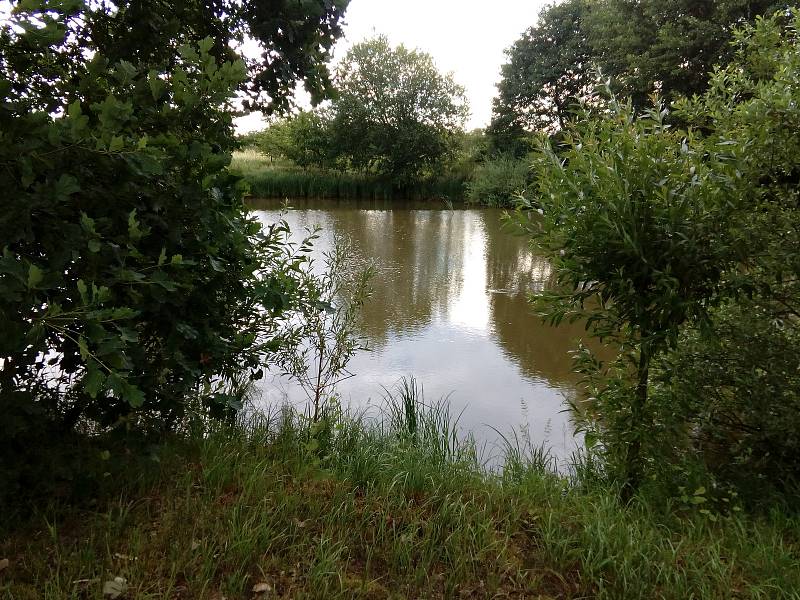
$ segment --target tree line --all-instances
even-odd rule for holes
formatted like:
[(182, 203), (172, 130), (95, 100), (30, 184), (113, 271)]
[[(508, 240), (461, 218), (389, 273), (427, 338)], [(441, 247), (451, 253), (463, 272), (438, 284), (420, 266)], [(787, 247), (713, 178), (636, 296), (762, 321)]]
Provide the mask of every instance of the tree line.
[[(486, 159), (479, 163), (466, 190), (469, 201), (501, 205), (511, 205), (515, 193), (532, 185), (531, 173), (524, 167), (531, 161), (525, 156), (537, 147), (536, 134), (542, 132), (557, 139), (581, 113), (593, 107), (603, 111), (602, 91), (607, 83), (619, 97), (629, 99), (636, 113), (648, 107), (654, 94), (668, 104), (681, 97), (691, 97), (706, 91), (714, 68), (726, 66), (735, 57), (734, 34), (736, 28), (755, 23), (757, 18), (797, 4), (793, 2), (734, 0), (724, 2), (672, 0), (666, 2), (619, 0), (565, 0), (543, 8), (535, 25), (528, 29), (506, 51), (507, 63), (503, 65), (490, 123), (486, 130)], [(667, 119), (676, 124), (677, 115), (671, 114)]]
[(276, 120), (263, 131), (249, 136), (246, 141), (272, 159), (284, 158), (299, 166), (378, 175), (400, 186), (431, 176), (454, 160), (461, 148), (468, 108), (463, 88), (454, 81), (452, 75), (439, 73), (430, 54), (401, 46), (393, 47), (384, 35), (353, 45), (336, 69), (333, 80), (333, 98), (328, 106), (305, 111)]

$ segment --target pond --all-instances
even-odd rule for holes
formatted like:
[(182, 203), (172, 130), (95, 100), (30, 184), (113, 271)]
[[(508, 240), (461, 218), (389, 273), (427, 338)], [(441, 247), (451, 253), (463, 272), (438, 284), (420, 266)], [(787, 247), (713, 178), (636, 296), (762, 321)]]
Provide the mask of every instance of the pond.
[[(473, 434), (488, 461), (499, 454), (500, 435), (528, 437), (536, 447), (543, 443), (559, 460), (570, 456), (577, 443), (568, 403), (576, 398), (578, 378), (571, 370), (570, 352), (586, 334), (581, 324), (567, 324), (554, 328), (540, 322), (527, 300), (528, 295), (553, 283), (549, 262), (531, 252), (525, 239), (511, 234), (502, 223), (500, 209), (466, 208), (364, 201), (297, 201), (290, 202), (291, 209), (283, 213), (279, 201), (256, 201), (251, 204), (259, 220), (266, 225), (285, 218), (297, 239), (303, 238), (303, 228), (319, 226), (322, 230), (313, 254), (319, 259), (331, 247), (335, 233), (348, 235), (356, 248), (375, 262), (377, 274), (373, 281), (374, 293), (363, 311), (363, 331), (372, 350), (355, 355), (348, 368), (356, 375), (337, 387), (344, 404), (373, 411), (380, 410), (386, 388), (392, 389), (403, 376), (413, 376), (423, 385), (426, 400), (448, 396), (452, 414), (460, 414), (459, 429)], [(263, 383), (263, 402), (305, 402), (302, 391), (281, 377), (271, 377)]]

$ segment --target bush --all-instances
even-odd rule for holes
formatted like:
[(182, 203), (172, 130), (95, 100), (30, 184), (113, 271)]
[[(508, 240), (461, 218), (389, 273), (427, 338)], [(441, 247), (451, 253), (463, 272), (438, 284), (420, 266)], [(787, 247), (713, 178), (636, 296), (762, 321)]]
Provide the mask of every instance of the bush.
[[(134, 18), (138, 5), (125, 10), (73, 0), (61, 3), (20, 3), (0, 32), (0, 182), (6, 198), (0, 220), (0, 411), (0, 463), (26, 469), (24, 450), (62, 433), (136, 429), (175, 430), (192, 409), (211, 417), (230, 418), (240, 406), (234, 390), (243, 373), (256, 372), (266, 351), (273, 345), (276, 320), (296, 300), (294, 270), (297, 261), (285, 247), (286, 227), (276, 226), (264, 232), (242, 205), (243, 183), (227, 169), (234, 146), (231, 99), (246, 79), (247, 65), (210, 37), (179, 35), (169, 27), (151, 29)], [(214, 29), (214, 14), (185, 12), (164, 18), (196, 20), (186, 31)], [(286, 59), (276, 45), (274, 59), (288, 68), (297, 57)], [(0, 481), (2, 493), (14, 493), (15, 485)]]
[(484, 204), (490, 206), (511, 206), (518, 195), (524, 194), (531, 180), (529, 159), (518, 159), (506, 156), (502, 156), (497, 158), (489, 159), (478, 165), (466, 187), (466, 199), (470, 202)]

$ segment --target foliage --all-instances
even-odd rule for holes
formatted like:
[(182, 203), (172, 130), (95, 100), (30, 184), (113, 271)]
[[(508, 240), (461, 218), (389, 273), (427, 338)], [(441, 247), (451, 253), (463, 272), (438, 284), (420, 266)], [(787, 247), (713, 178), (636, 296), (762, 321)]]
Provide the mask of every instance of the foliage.
[(501, 156), (496, 158), (488, 159), (478, 165), (473, 172), (472, 177), (467, 185), (466, 198), (469, 202), (485, 204), (489, 206), (511, 206), (518, 194), (524, 194), (529, 183), (530, 163), (529, 159), (518, 159), (511, 156)]
[(707, 304), (712, 300), (738, 241), (725, 236), (743, 183), (730, 156), (721, 148), (709, 147), (691, 133), (672, 131), (663, 120), (667, 112), (656, 107), (637, 120), (630, 104), (620, 104), (612, 97), (606, 117), (587, 121), (581, 130), (565, 135), (565, 147), (558, 157), (547, 142), (534, 162), (534, 188), (529, 200), (522, 202), (516, 220), (532, 235), (535, 246), (550, 255), (559, 287), (538, 297), (551, 323), (557, 323), (564, 317), (586, 316), (594, 334), (619, 341), (628, 355), (636, 384), (619, 410), (603, 415), (608, 462), (623, 469), (622, 478), (631, 490), (641, 481), (641, 443), (654, 434), (647, 415), (648, 378), (651, 358), (675, 343), (682, 324), (707, 320)]
[(797, 305), (800, 289), (798, 186), (800, 179), (800, 138), (797, 134), (800, 123), (800, 44), (796, 33), (800, 18), (796, 11), (787, 23), (784, 14), (759, 21), (755, 27), (738, 31), (736, 57), (732, 65), (713, 74), (708, 94), (680, 104), (681, 117), (708, 132), (708, 144), (730, 147), (740, 158), (737, 166), (749, 183), (746, 210), (730, 235), (746, 241), (747, 253), (725, 279), (726, 304), (714, 317), (712, 330), (688, 332), (680, 350), (667, 358), (665, 384), (681, 407), (680, 417), (696, 431), (695, 444), (703, 451), (710, 468), (724, 480), (736, 482), (763, 498), (767, 485), (778, 490), (799, 477), (796, 433), (800, 419), (795, 343), (800, 333), (800, 312)]
[(303, 111), (289, 119), (284, 125), (286, 142), (281, 151), (282, 156), (302, 167), (326, 167), (330, 165), (334, 153), (331, 147), (331, 117), (327, 112), (316, 110), (318, 111)]
[(498, 149), (521, 154), (526, 151), (526, 144), (521, 141), (526, 132), (564, 129), (574, 106), (590, 94), (594, 79), (591, 70), (592, 55), (583, 23), (588, 9), (587, 0), (568, 0), (543, 9), (535, 26), (531, 27), (506, 51), (508, 62), (502, 66), (501, 77), (493, 107), (493, 119), (489, 131)]
[[(1, 455), (22, 458), (40, 442), (46, 448), (50, 436), (81, 426), (84, 430), (139, 427), (175, 428), (186, 413), (191, 398), (200, 398), (203, 412), (230, 417), (239, 404), (226, 385), (244, 370), (254, 370), (274, 342), (276, 319), (294, 302), (296, 258), (286, 252), (281, 224), (263, 233), (241, 204), (242, 183), (226, 170), (234, 144), (231, 121), (233, 93), (244, 85), (249, 68), (228, 47), (261, 10), (247, 3), (229, 7), (149, 3), (114, 6), (72, 0), (16, 4), (12, 17), (0, 30), (0, 183), (8, 199), (0, 216), (0, 263), (0, 400), (3, 412)], [(289, 74), (307, 74), (310, 82), (322, 82), (325, 42), (305, 50), (311, 31), (290, 43), (276, 25), (254, 20), (253, 35), (271, 48), (269, 69), (249, 64), (258, 81), (247, 85), (250, 92), (268, 94), (276, 107), (285, 101)], [(313, 1), (304, 20), (294, 7), (272, 14), (271, 19), (291, 17), (301, 29), (321, 17)], [(339, 3), (326, 3), (326, 24), (336, 23)]]
[(462, 129), (468, 112), (463, 89), (453, 81), (452, 76), (438, 73), (430, 54), (400, 46), (393, 49), (384, 36), (354, 44), (338, 67), (335, 80), (337, 94), (333, 103), (332, 144), (337, 154), (343, 158), (356, 170), (371, 171), (387, 176), (397, 183), (406, 183), (427, 174), (455, 154), (457, 139), (454, 134)]
[(688, 422), (692, 431), (692, 450), (700, 452), (709, 471), (721, 482), (734, 485), (746, 500), (765, 504), (771, 502), (773, 493), (784, 493), (800, 480), (800, 439), (797, 432), (800, 419), (800, 363), (796, 349), (800, 339), (798, 327), (790, 321), (772, 318), (769, 309), (753, 301), (742, 301), (715, 311), (713, 332), (688, 331), (683, 338), (678, 351), (668, 354), (660, 365), (657, 380), (670, 400), (663, 422), (681, 424), (684, 431), (676, 431), (673, 439), (681, 443)]
[(263, 155), (248, 153), (234, 154), (233, 167), (242, 171), (252, 196), (258, 198), (309, 198), (399, 200), (440, 200), (459, 201), (463, 199), (468, 173), (446, 171), (438, 175), (402, 185), (398, 185), (378, 175), (335, 170), (310, 168), (303, 170), (292, 164), (270, 164)]
[(611, 78), (614, 89), (622, 98), (630, 98), (636, 111), (646, 107), (651, 94), (658, 93), (669, 102), (682, 95), (702, 94), (706, 90), (710, 74), (715, 66), (728, 64), (734, 53), (731, 44), (734, 28), (754, 21), (758, 15), (771, 14), (772, 10), (786, 4), (772, 0), (730, 0), (723, 2), (680, 0), (602, 0), (597, 2), (568, 0), (545, 7), (536, 24), (527, 30), (507, 51), (508, 63), (503, 66), (490, 131), (496, 151), (520, 154), (526, 151), (527, 132), (538, 131), (552, 132), (564, 129), (577, 102), (588, 103), (594, 96), (594, 86), (598, 83), (597, 70)]
[[(598, 435), (610, 470), (623, 466), (623, 479), (631, 488), (640, 480), (646, 456), (682, 461), (700, 450), (710, 471), (729, 481), (756, 483), (771, 471), (787, 484), (798, 477), (796, 460), (797, 386), (791, 348), (797, 334), (797, 257), (798, 115), (800, 58), (796, 32), (800, 17), (796, 12), (787, 27), (782, 13), (736, 33), (738, 48), (734, 62), (713, 74), (707, 94), (678, 104), (680, 118), (694, 127), (681, 132), (665, 125), (666, 110), (651, 110), (637, 120), (630, 105), (621, 108), (612, 98), (609, 115), (585, 120), (565, 136), (566, 145), (560, 157), (547, 145), (534, 166), (536, 175), (532, 199), (522, 204), (518, 219), (534, 235), (536, 244), (551, 255), (562, 288), (539, 298), (548, 306), (551, 322), (585, 312), (595, 333), (621, 342), (621, 360), (603, 366), (582, 353), (580, 365), (589, 378), (597, 413), (587, 441)], [(657, 385), (650, 386), (649, 367), (658, 358)], [(750, 469), (730, 469), (727, 460)]]
[(594, 5), (588, 16), (586, 29), (594, 58), (605, 74), (613, 78), (615, 89), (631, 98), (635, 106), (641, 107), (645, 105), (650, 94), (656, 91), (669, 100), (682, 96), (690, 97), (706, 90), (710, 73), (719, 65), (726, 66), (733, 57), (732, 37), (734, 28), (753, 21), (760, 15), (770, 15), (775, 9), (794, 3), (771, 0), (728, 0), (723, 2), (682, 0), (646, 0), (634, 2), (629, 0), (604, 0)]
[(298, 383), (309, 400), (311, 421), (317, 422), (334, 395), (336, 384), (353, 376), (346, 367), (356, 352), (367, 349), (366, 340), (359, 332), (361, 308), (371, 293), (370, 282), (375, 272), (371, 265), (362, 268), (355, 265), (357, 256), (350, 241), (345, 238), (337, 237), (331, 250), (325, 254), (322, 273), (316, 273), (310, 260), (300, 272), (301, 284), (307, 303), (297, 317), (298, 322), (290, 323), (282, 345), (275, 355), (276, 366)]

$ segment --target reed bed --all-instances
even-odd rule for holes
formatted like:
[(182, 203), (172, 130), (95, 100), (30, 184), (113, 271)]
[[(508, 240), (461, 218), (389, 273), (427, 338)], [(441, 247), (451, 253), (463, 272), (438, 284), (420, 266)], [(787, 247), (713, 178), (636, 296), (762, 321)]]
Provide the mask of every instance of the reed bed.
[(401, 185), (374, 175), (332, 170), (309, 169), (305, 170), (286, 163), (270, 163), (253, 149), (235, 153), (232, 167), (242, 173), (249, 186), (251, 196), (262, 198), (307, 198), (397, 200), (436, 200), (463, 201), (468, 175), (463, 173), (450, 173), (423, 180)]

